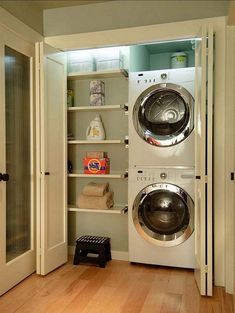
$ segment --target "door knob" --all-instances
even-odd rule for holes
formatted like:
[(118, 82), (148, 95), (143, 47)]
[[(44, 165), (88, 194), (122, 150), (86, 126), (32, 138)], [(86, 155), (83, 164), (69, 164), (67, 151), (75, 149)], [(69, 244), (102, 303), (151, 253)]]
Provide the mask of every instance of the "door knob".
[(8, 181), (9, 179), (9, 174), (5, 173), (4, 174), (0, 173), (0, 181)]
[(167, 178), (167, 174), (163, 172), (163, 173), (160, 174), (160, 178), (162, 179), (166, 179)]

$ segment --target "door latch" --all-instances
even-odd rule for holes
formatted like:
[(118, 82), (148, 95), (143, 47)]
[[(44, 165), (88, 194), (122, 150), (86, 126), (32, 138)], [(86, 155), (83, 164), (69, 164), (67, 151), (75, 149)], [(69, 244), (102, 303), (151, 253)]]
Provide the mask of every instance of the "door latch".
[(8, 181), (9, 179), (9, 174), (5, 173), (4, 174), (0, 173), (0, 181)]

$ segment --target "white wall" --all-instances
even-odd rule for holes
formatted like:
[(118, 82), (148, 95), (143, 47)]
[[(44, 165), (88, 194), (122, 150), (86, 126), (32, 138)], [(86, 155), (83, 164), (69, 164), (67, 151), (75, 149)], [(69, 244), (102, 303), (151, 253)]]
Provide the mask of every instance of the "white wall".
[(228, 25), (235, 25), (235, 2), (232, 0), (230, 0), (228, 14)]
[(149, 25), (188, 20), (220, 16), (226, 16), (228, 12), (228, 7), (229, 1), (170, 1), (145, 1), (113, 1), (106, 3), (100, 3), (89, 5), (83, 5), (81, 6), (44, 10), (44, 36), (50, 36), (89, 32), (100, 31), (105, 30)]
[(37, 5), (33, 4), (33, 1), (19, 1), (7, 1), (0, 1), (0, 6), (6, 10), (18, 19), (36, 31), (41, 34), (43, 33), (43, 10)]

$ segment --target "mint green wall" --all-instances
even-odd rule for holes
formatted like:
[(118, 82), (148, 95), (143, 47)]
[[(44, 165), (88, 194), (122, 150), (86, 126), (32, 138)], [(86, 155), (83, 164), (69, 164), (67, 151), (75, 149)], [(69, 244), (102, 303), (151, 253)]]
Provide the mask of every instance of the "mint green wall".
[(145, 45), (138, 45), (136, 46), (131, 46), (130, 49), (130, 58), (129, 56), (130, 61), (130, 65), (129, 70), (132, 71), (145, 71), (149, 70), (150, 66), (150, 62), (149, 53)]
[[(149, 69), (152, 70), (169, 69), (170, 67), (170, 60), (172, 53), (173, 52), (168, 53), (150, 54), (150, 65)], [(195, 56), (194, 51), (185, 51), (188, 57), (188, 64), (187, 62), (188, 67), (194, 67), (195, 63)], [(183, 50), (182, 52), (184, 52)]]
[[(165, 52), (159, 53), (151, 53), (148, 48), (148, 45), (138, 45), (130, 47), (130, 64), (129, 71), (132, 72), (140, 71), (157, 70), (167, 69), (171, 68), (170, 59), (173, 52), (167, 52), (166, 43), (164, 43), (164, 47)], [(188, 67), (193, 67), (195, 63), (195, 55), (194, 50), (186, 51), (180, 48), (180, 42), (175, 51), (181, 51), (186, 53), (188, 57)], [(155, 49), (161, 51), (162, 49), (162, 44), (155, 44)]]
[(99, 213), (81, 213), (69, 212), (68, 225), (69, 223), (69, 236), (68, 241), (71, 246), (75, 245), (75, 240), (79, 237), (83, 235), (87, 235), (106, 236), (111, 238), (111, 250), (119, 251), (128, 252), (128, 233), (127, 218), (127, 214), (123, 215)]

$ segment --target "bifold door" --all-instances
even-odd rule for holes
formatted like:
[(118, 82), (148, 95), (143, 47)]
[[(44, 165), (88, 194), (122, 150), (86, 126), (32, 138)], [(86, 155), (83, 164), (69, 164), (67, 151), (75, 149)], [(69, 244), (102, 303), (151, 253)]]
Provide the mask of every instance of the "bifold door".
[(58, 51), (39, 42), (36, 46), (36, 55), (38, 71), (36, 84), (37, 84), (38, 111), (37, 118), (37, 151), (40, 159), (37, 165), (38, 182), (37, 217), (37, 273), (44, 275), (63, 264), (67, 261), (67, 192), (66, 179), (67, 171), (66, 118), (66, 65), (64, 53)]
[(35, 247), (35, 218), (34, 211), (35, 207), (34, 188), (35, 175), (34, 166), (34, 157), (33, 140), (34, 136), (33, 127), (33, 102), (34, 46), (24, 41), (13, 33), (5, 29), (0, 27), (0, 97), (1, 101), (0, 110), (0, 207), (0, 296), (33, 272), (35, 271), (36, 264)]
[(213, 29), (211, 25), (203, 26), (199, 38), (196, 42), (196, 46), (195, 55), (196, 59), (195, 64), (196, 75), (195, 94), (195, 106), (196, 110), (195, 119), (195, 139), (196, 144), (195, 159), (195, 171), (196, 175), (195, 192), (195, 249), (196, 261), (195, 278), (201, 295), (212, 296), (212, 241), (212, 227), (213, 223), (212, 218), (213, 200), (212, 202), (213, 192), (213, 178), (212, 174), (213, 164), (213, 103)]

